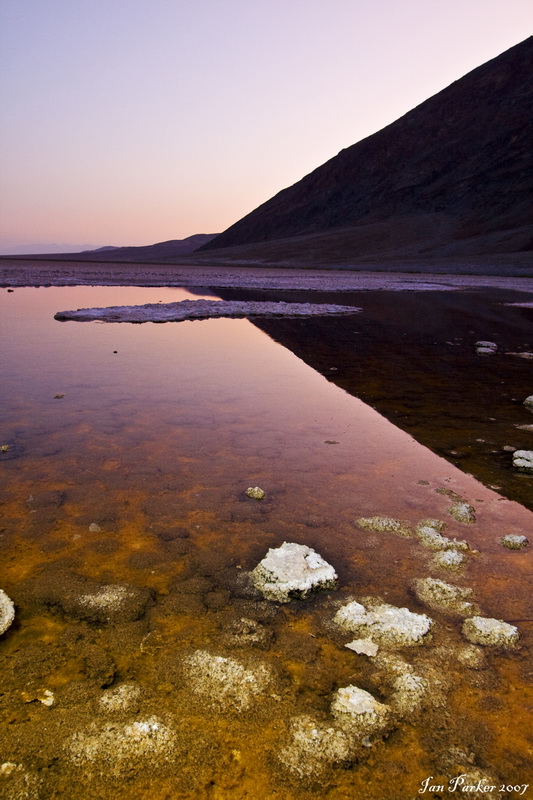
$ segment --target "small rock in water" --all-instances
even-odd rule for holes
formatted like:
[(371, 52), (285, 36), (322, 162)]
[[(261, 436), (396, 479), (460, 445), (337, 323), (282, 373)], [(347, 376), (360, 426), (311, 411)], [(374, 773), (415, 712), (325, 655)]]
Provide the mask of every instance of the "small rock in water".
[(101, 532), (101, 527), (96, 523), (91, 523), (89, 527), (89, 531), (92, 532)]
[(358, 639), (353, 641), (346, 644), (345, 647), (354, 651), (359, 654), (364, 654), (370, 657), (374, 657), (377, 653), (379, 648), (374, 642), (368, 639)]
[(503, 621), (492, 618), (485, 618), (478, 615), (464, 621), (462, 628), (463, 635), (472, 643), (487, 646), (492, 646), (505, 648), (511, 647), (517, 643), (519, 639), (519, 632), (516, 627)]
[(24, 703), (30, 703), (37, 700), (47, 707), (51, 707), (55, 701), (55, 697), (52, 691), (48, 689), (42, 689), (42, 688), (32, 692), (24, 691), (21, 692), (21, 698)]
[(0, 590), (0, 635), (4, 633), (10, 626), (14, 620), (15, 612), (14, 604), (8, 596), (3, 590)]
[(516, 450), (513, 454), (513, 467), (520, 472), (529, 473), (529, 474), (533, 473), (533, 450)]
[(257, 486), (255, 487), (249, 487), (246, 491), (246, 495), (251, 498), (258, 500), (262, 500), (266, 496), (266, 492), (262, 489)]
[(55, 700), (54, 694), (50, 689), (39, 690), (37, 695), (37, 699), (45, 706), (50, 707), (54, 704)]
[(304, 599), (313, 591), (336, 588), (337, 578), (334, 568), (312, 549), (304, 545), (284, 542), (279, 548), (270, 549), (265, 557), (255, 568), (251, 574), (253, 584), (263, 595), (266, 599), (284, 603), (288, 602), (292, 599)]
[(503, 547), (513, 550), (520, 550), (525, 548), (529, 546), (529, 541), (526, 536), (522, 535), (512, 534), (506, 534), (500, 541)]
[(533, 395), (529, 395), (524, 401), (523, 404), (528, 410), (533, 411)]
[(498, 346), (496, 343), (488, 341), (479, 341), (475, 343), (476, 353), (480, 355), (492, 354), (498, 351)]
[(8, 776), (12, 774), (16, 770), (21, 770), (23, 765), (18, 765), (14, 762), (5, 762), (0, 765), (0, 775), (4, 776)]

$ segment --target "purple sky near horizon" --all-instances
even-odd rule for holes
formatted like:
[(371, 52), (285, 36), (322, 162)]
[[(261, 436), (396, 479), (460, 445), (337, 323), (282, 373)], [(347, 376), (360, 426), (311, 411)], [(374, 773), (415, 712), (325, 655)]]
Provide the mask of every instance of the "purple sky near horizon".
[(0, 0), (0, 252), (9, 253), (38, 244), (40, 252), (83, 247), (138, 245), (220, 231), (351, 144), (380, 129), (462, 76), (530, 35), (533, 12), (531, 0), (447, 0), (446, 4), (417, 0), (232, 0)]

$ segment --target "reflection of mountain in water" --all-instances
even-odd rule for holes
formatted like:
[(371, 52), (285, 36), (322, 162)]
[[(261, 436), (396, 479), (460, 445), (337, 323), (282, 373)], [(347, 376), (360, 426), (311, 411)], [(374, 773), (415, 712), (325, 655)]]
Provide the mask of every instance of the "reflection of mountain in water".
[[(517, 426), (533, 425), (533, 415), (523, 406), (523, 400), (533, 392), (533, 361), (509, 353), (533, 351), (532, 309), (507, 306), (502, 303), (531, 300), (515, 291), (479, 289), (474, 291), (374, 292), (342, 294), (312, 294), (315, 302), (337, 302), (361, 307), (363, 312), (352, 317), (253, 320), (257, 326), (335, 384), (366, 402), (426, 446), (487, 485), (498, 487), (503, 495), (533, 509), (533, 477), (516, 473), (511, 466), (511, 449), (533, 449), (533, 432)], [(269, 299), (310, 301), (309, 293), (233, 290), (216, 290), (223, 299)], [(498, 343), (499, 351), (491, 356), (477, 356), (474, 344), (480, 339)]]

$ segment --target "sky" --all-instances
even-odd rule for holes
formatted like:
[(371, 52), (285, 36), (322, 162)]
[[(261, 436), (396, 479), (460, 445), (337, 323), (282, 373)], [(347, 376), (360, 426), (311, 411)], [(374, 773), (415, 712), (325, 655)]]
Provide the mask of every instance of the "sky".
[(350, 145), (384, 127), (455, 80), (532, 34), (532, 0), (184, 0), (0, 0), (0, 253), (47, 252), (105, 246), (143, 245), (196, 234), (219, 232)]

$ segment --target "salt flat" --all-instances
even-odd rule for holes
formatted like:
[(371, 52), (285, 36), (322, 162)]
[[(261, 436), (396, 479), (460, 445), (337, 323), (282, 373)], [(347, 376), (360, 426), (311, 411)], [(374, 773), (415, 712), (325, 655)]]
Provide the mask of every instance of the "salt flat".
[(323, 291), (361, 291), (374, 290), (413, 291), (462, 290), (479, 287), (511, 289), (533, 293), (533, 278), (519, 277), (419, 273), (415, 272), (357, 271), (326, 269), (298, 269), (290, 268), (222, 266), (192, 266), (186, 265), (63, 261), (1, 258), (0, 263), (0, 285), (13, 287), (32, 286), (113, 285), (146, 286), (208, 286), (228, 288)]

